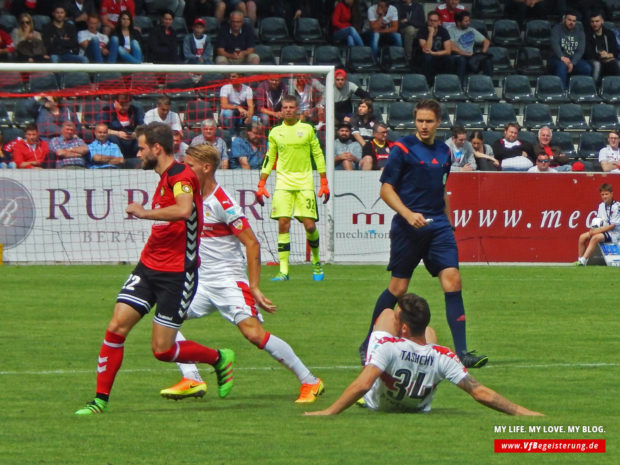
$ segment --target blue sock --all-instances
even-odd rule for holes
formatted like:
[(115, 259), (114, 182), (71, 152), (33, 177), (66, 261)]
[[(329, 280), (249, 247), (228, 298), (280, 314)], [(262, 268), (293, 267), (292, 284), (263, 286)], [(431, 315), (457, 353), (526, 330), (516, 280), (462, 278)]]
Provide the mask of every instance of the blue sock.
[(445, 295), (446, 317), (452, 334), (455, 351), (458, 356), (467, 351), (466, 334), (465, 311), (461, 291), (457, 291), (455, 292), (446, 292)]
[(389, 289), (385, 289), (380, 295), (376, 303), (373, 313), (369, 329), (366, 337), (361, 346), (367, 346), (369, 339), (370, 335), (372, 332), (374, 324), (376, 320), (385, 308), (394, 308), (397, 301), (397, 297), (392, 294)]

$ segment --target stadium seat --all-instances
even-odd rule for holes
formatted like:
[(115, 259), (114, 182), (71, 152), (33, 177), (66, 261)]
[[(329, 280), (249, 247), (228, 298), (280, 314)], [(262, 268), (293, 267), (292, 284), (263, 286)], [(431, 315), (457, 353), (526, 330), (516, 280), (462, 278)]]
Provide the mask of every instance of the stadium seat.
[(347, 52), (346, 67), (350, 72), (361, 73), (366, 73), (379, 72), (380, 68), (376, 62), (371, 48), (367, 46), (354, 46), (348, 48)]
[(479, 104), (470, 102), (457, 102), (454, 119), (454, 125), (460, 125), (467, 129), (486, 129), (487, 125), (484, 120), (483, 114)]
[(496, 131), (484, 131), (483, 134), (483, 140), (485, 144), (492, 145), (495, 141), (504, 137), (504, 134), (502, 130), (502, 132)]
[(94, 75), (94, 83), (96, 89), (101, 90), (109, 89), (112, 91), (117, 91), (128, 86), (122, 74), (117, 72), (101, 72)]
[(518, 140), (528, 143), (533, 146), (534, 146), (538, 143), (537, 134), (535, 131), (527, 131), (521, 130), (518, 135)]
[(433, 94), (436, 99), (440, 101), (465, 101), (467, 98), (463, 90), (458, 76), (454, 74), (437, 74), (435, 78), (433, 89)]
[(440, 103), (441, 113), (441, 119), (439, 127), (441, 129), (451, 129), (453, 124), (451, 118), (450, 112), (446, 104), (444, 103)]
[(81, 119), (82, 125), (86, 128), (93, 128), (97, 121), (108, 119), (107, 115), (103, 115), (104, 108), (109, 108), (109, 101), (92, 98), (86, 98), (82, 104)]
[(550, 21), (541, 19), (531, 19), (526, 22), (524, 36), (525, 44), (532, 47), (536, 47), (540, 49), (544, 49), (550, 47), (550, 41), (551, 25)]
[(388, 129), (387, 139), (390, 141), (395, 141), (401, 138), (406, 136), (411, 135), (411, 131), (407, 129), (403, 129), (399, 130)]
[(374, 100), (384, 100), (393, 101), (398, 99), (399, 95), (392, 77), (390, 74), (378, 73), (370, 74), (368, 85), (368, 91), (372, 96)]
[(559, 147), (561, 153), (562, 153), (569, 157), (575, 157), (576, 153), (575, 147), (573, 143), (573, 139), (571, 134), (567, 132), (557, 131), (552, 132), (552, 138), (550, 144), (551, 146), (555, 146)]
[(7, 108), (4, 102), (0, 101), (0, 125), (3, 126), (7, 126), (11, 124), (12, 120)]
[(167, 95), (174, 99), (179, 98), (183, 98), (187, 99), (194, 98), (195, 96), (194, 88), (201, 85), (200, 81), (202, 76), (190, 73), (167, 73), (164, 88)]
[(515, 63), (516, 73), (528, 75), (539, 75), (547, 72), (547, 68), (544, 63), (540, 49), (533, 47), (520, 47), (517, 52)]
[(47, 15), (39, 14), (34, 14), (36, 15), (32, 15), (33, 23), (35, 30), (42, 32), (43, 27), (51, 22), (51, 16)]
[(521, 32), (517, 21), (510, 19), (499, 19), (493, 23), (492, 43), (498, 46), (507, 47), (520, 47), (523, 43), (521, 36)]
[(605, 18), (615, 22), (620, 21), (620, 0), (603, 0), (609, 14), (609, 18)]
[(296, 65), (308, 65), (308, 55), (305, 48), (300, 45), (284, 45), (280, 51), (280, 64), (283, 65), (291, 64)]
[(148, 39), (150, 33), (154, 27), (154, 23), (151, 17), (144, 15), (136, 15), (133, 19), (134, 27), (138, 28), (144, 40)]
[(584, 113), (581, 105), (570, 103), (559, 104), (557, 119), (557, 127), (561, 130), (585, 130), (589, 129), (587, 122), (586, 122)]
[(609, 130), (614, 129), (616, 130), (620, 128), (616, 109), (614, 105), (601, 103), (592, 106), (589, 124), (593, 130)]
[(529, 80), (527, 76), (515, 74), (517, 75), (507, 75), (503, 84), (503, 98), (510, 103), (532, 103), (536, 101), (535, 97), (533, 95)]
[(19, 126), (23, 126), (30, 123), (34, 123), (38, 112), (39, 107), (37, 103), (34, 99), (26, 99), (16, 106), (14, 110), (13, 117), (13, 124)]
[(404, 49), (403, 47), (395, 46), (385, 46), (387, 47), (382, 47), (380, 55), (380, 65), (384, 72), (395, 73), (406, 73), (411, 71), (411, 68), (407, 60)]
[(530, 130), (535, 129), (539, 129), (544, 126), (547, 126), (554, 130), (555, 126), (548, 104), (531, 103), (526, 106), (524, 111), (523, 126)]
[(259, 37), (261, 42), (267, 44), (287, 44), (292, 41), (285, 19), (280, 17), (265, 17), (260, 21), (259, 28)]
[(490, 46), (487, 52), (492, 56), (493, 62), (493, 74), (498, 76), (502, 76), (514, 73), (515, 70), (511, 62), (507, 48), (503, 47), (494, 46)]
[(254, 52), (260, 57), (260, 64), (265, 65), (275, 65), (276, 63), (272, 48), (268, 45), (260, 44), (256, 44), (254, 48)]
[(487, 28), (487, 26), (484, 20), (480, 19), (470, 18), (470, 26), (475, 29), (488, 39), (489, 39), (489, 32)]
[(9, 35), (18, 25), (17, 19), (14, 15), (7, 13), (3, 12), (0, 16), (0, 28), (4, 29)]
[(517, 123), (516, 111), (513, 105), (509, 103), (490, 103), (488, 111), (488, 119), (487, 124), (489, 128), (496, 129), (501, 129), (503, 130), (508, 123)]
[(24, 139), (24, 131), (22, 128), (14, 127), (5, 127), (7, 128), (2, 128), (1, 132), (3, 137), (4, 143), (6, 143), (17, 139), (18, 137)]
[(404, 74), (401, 79), (400, 96), (403, 100), (409, 101), (414, 100), (431, 98), (432, 95), (427, 83), (426, 77), (421, 74)]
[(615, 104), (620, 103), (620, 76), (604, 76), (601, 82), (600, 96), (604, 102), (611, 104)]
[(205, 32), (209, 37), (213, 43), (219, 33), (220, 28), (220, 24), (217, 18), (210, 16), (204, 16), (200, 17), (205, 21)]
[(320, 45), (315, 47), (314, 51), (312, 65), (332, 65), (338, 68), (344, 68), (344, 62), (341, 53), (340, 48), (336, 46), (332, 45)]
[(201, 123), (204, 119), (213, 118), (213, 109), (208, 101), (201, 99), (187, 101), (185, 112), (185, 124), (191, 128), (199, 128)]
[(580, 135), (578, 147), (578, 155), (583, 158), (598, 158), (598, 152), (607, 145), (607, 136), (605, 133), (597, 132), (582, 132)]
[(184, 38), (189, 32), (187, 24), (184, 17), (180, 16), (175, 16), (170, 27), (174, 31), (177, 41), (182, 42)]
[(472, 9), (472, 15), (477, 18), (494, 19), (503, 17), (503, 6), (501, 0), (473, 0)]
[(547, 103), (552, 104), (567, 103), (570, 101), (566, 94), (565, 90), (563, 88), (561, 79), (555, 75), (542, 75), (537, 78), (535, 90), (536, 100), (540, 103)]
[(575, 103), (597, 103), (601, 101), (601, 98), (597, 95), (596, 86), (594, 80), (591, 76), (579, 75), (570, 76), (568, 95), (571, 101)]
[(296, 42), (301, 45), (314, 44), (325, 44), (326, 42), (321, 26), (317, 18), (301, 16), (295, 20), (293, 27), (293, 35)]
[(24, 92), (24, 78), (21, 72), (3, 72), (2, 75), (2, 81), (0, 85), (4, 91), (12, 93), (20, 93)]
[(402, 102), (399, 101), (390, 103), (388, 110), (387, 125), (395, 130), (411, 129), (415, 128), (415, 124), (413, 116), (414, 106), (413, 102)]
[(79, 87), (83, 89), (88, 88), (93, 86), (90, 80), (90, 74), (86, 72), (68, 72), (62, 74), (60, 80), (62, 89), (71, 89)]
[(474, 74), (467, 77), (465, 86), (465, 90), (469, 100), (479, 102), (491, 102), (500, 100), (497, 94), (491, 77), (484, 75)]
[(29, 86), (30, 92), (35, 93), (52, 91), (59, 90), (58, 82), (55, 74), (46, 72), (36, 72), (29, 75)]

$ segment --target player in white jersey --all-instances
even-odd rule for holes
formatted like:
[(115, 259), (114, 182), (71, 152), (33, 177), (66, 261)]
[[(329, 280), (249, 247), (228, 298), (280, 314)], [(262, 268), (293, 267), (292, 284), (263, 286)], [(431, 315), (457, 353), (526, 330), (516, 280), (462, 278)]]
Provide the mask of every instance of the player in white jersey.
[(599, 243), (606, 242), (618, 242), (620, 239), (620, 202), (613, 200), (613, 188), (609, 183), (603, 183), (599, 189), (602, 201), (599, 205), (597, 211), (597, 217), (603, 220), (603, 226), (599, 227), (593, 227), (587, 232), (580, 235), (578, 243), (578, 259), (574, 264), (578, 266), (585, 266)]
[(532, 411), (512, 402), (476, 381), (467, 371), (455, 353), (449, 349), (435, 344), (435, 333), (428, 325), (430, 318), (430, 311), (426, 300), (414, 294), (405, 294), (398, 299), (398, 306), (395, 310), (385, 309), (377, 319), (368, 349), (366, 364), (360, 375), (348, 386), (339, 398), (331, 406), (324, 410), (306, 413), (306, 415), (332, 415), (340, 413), (364, 396), (365, 405), (374, 410), (428, 412), (435, 389), (441, 380), (447, 379), (468, 393), (477, 401), (486, 406), (511, 415), (525, 415), (542, 416), (539, 412)]
[[(266, 331), (262, 325), (262, 318), (256, 306), (270, 313), (276, 312), (276, 306), (259, 290), (260, 270), (260, 246), (240, 206), (215, 180), (215, 172), (220, 162), (219, 150), (210, 144), (202, 144), (187, 148), (185, 162), (197, 176), (200, 182), (203, 201), (204, 226), (202, 231), (199, 252), (201, 260), (198, 288), (186, 315), (186, 319), (203, 317), (217, 310), (226, 319), (237, 326), (246, 339), (259, 348), (264, 350), (294, 373), (301, 383), (300, 392), (297, 403), (312, 403), (324, 390), (323, 381), (314, 376), (285, 341)], [(178, 364), (184, 378), (176, 385), (161, 391), (163, 397), (175, 399), (190, 397), (202, 397), (206, 391), (206, 384), (202, 380), (196, 366), (192, 364)], [(228, 394), (230, 384), (219, 385), (218, 393), (222, 398)], [(243, 252), (243, 246), (246, 252), (248, 273), (246, 275), (246, 259)], [(180, 331), (176, 337), (183, 341)]]

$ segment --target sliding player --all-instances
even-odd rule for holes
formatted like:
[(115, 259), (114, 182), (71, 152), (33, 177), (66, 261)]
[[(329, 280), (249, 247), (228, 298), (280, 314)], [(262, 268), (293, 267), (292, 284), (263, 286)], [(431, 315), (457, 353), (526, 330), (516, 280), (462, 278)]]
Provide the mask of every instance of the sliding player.
[[(313, 403), (324, 390), (322, 379), (315, 377), (294, 352), (289, 344), (264, 329), (261, 316), (255, 305), (270, 313), (276, 312), (276, 307), (259, 290), (260, 270), (260, 246), (240, 206), (215, 180), (215, 173), (220, 161), (219, 151), (209, 144), (188, 147), (185, 162), (197, 176), (200, 182), (204, 213), (204, 226), (201, 233), (199, 282), (197, 292), (188, 311), (187, 318), (197, 318), (208, 315), (217, 310), (226, 319), (237, 326), (243, 335), (258, 348), (266, 351), (275, 359), (294, 372), (301, 384), (297, 403)], [(177, 399), (188, 397), (201, 397), (206, 391), (206, 384), (202, 380), (195, 365), (178, 364), (184, 378), (176, 385), (160, 392), (163, 397)], [(217, 388), (221, 398), (229, 392), (226, 385)], [(248, 274), (246, 268), (242, 245), (246, 249)], [(177, 340), (183, 340), (182, 334), (178, 333)]]

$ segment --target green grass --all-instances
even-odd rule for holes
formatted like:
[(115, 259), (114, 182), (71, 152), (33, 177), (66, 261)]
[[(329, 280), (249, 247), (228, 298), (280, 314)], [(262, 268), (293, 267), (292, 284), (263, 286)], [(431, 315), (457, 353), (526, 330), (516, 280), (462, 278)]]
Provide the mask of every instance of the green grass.
[[(175, 402), (159, 398), (158, 391), (179, 380), (176, 368), (153, 359), (150, 349), (151, 316), (138, 324), (127, 340), (123, 367), (118, 374), (107, 414), (86, 419), (72, 414), (94, 395), (96, 359), (116, 294), (131, 268), (126, 266), (37, 266), (27, 267), (5, 266), (1, 269), (0, 340), (0, 464), (253, 464), (425, 464), (618, 463), (620, 367), (618, 353), (620, 279), (616, 269), (600, 267), (464, 267), (462, 271), (470, 348), (488, 354), (491, 360), (485, 368), (471, 372), (478, 380), (514, 401), (548, 415), (543, 418), (513, 418), (481, 406), (447, 381), (438, 388), (430, 415), (382, 414), (354, 407), (332, 419), (302, 417), (304, 409), (320, 409), (332, 403), (359, 371), (358, 344), (364, 335), (375, 300), (388, 283), (388, 274), (380, 266), (325, 266), (326, 281), (312, 282), (310, 266), (293, 267), (289, 283), (269, 283), (276, 268), (264, 268), (263, 292), (280, 306), (276, 315), (264, 315), (266, 329), (288, 341), (308, 366), (325, 381), (326, 393), (315, 405), (304, 408), (293, 403), (298, 393), (297, 379), (268, 356), (246, 342), (235, 328), (216, 315), (184, 324), (184, 335), (213, 347), (231, 347), (237, 352), (236, 385), (228, 399), (218, 399), (215, 376), (209, 367), (202, 370), (210, 390), (204, 398)], [(493, 454), (493, 438), (527, 439), (606, 438), (607, 454)], [(433, 313), (432, 323), (442, 344), (451, 345), (439, 283), (420, 270), (415, 274), (411, 290), (428, 298)], [(605, 434), (494, 434), (496, 425), (603, 425)]]

